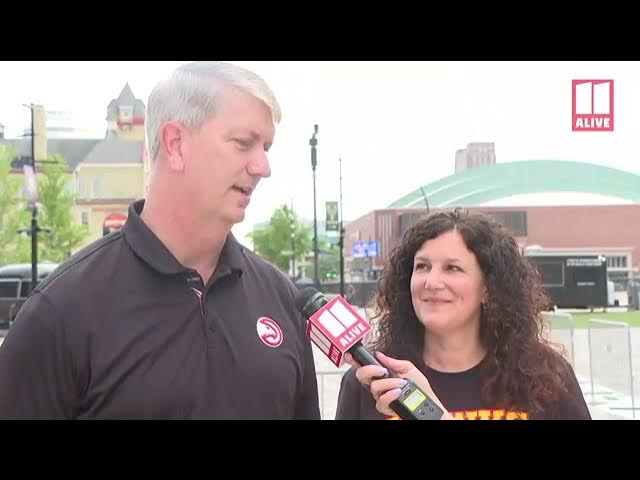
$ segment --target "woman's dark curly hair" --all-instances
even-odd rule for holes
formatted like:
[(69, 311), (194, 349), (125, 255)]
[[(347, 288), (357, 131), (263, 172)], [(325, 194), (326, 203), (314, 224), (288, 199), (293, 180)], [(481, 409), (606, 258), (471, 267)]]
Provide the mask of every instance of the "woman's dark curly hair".
[(480, 335), (487, 354), (483, 362), (486, 374), (482, 395), (487, 404), (512, 409), (524, 409), (535, 415), (543, 412), (553, 418), (560, 401), (569, 399), (570, 366), (543, 337), (543, 324), (540, 313), (550, 307), (550, 300), (543, 289), (538, 271), (521, 252), (515, 238), (490, 216), (456, 209), (452, 211), (434, 213), (417, 223), (405, 233), (400, 244), (395, 248), (383, 271), (373, 303), (377, 334), (371, 348), (411, 361), (418, 367), (424, 366), (423, 347), (425, 329), (413, 309), (410, 287), (415, 255), (425, 242), (453, 229), (459, 232), (469, 250), (474, 254), (483, 273), (488, 293), (486, 305), (482, 310)]

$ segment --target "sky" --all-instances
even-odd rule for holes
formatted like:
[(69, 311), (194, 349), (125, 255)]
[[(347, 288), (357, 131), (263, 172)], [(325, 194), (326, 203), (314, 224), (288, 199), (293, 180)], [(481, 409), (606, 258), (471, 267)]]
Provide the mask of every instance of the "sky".
[[(319, 219), (324, 219), (326, 201), (339, 201), (339, 158), (342, 158), (343, 208), (345, 220), (353, 220), (372, 210), (385, 207), (415, 189), (454, 173), (456, 151), (471, 142), (495, 142), (497, 163), (539, 159), (572, 160), (602, 165), (640, 174), (640, 62), (265, 62), (232, 61), (256, 72), (267, 81), (276, 94), (283, 111), (283, 121), (277, 126), (274, 144), (269, 154), (273, 176), (262, 181), (254, 193), (244, 222), (233, 229), (242, 242), (255, 223), (265, 222), (280, 204), (292, 205), (303, 218), (313, 219), (313, 189), (309, 142), (314, 124), (318, 124), (317, 209)], [(0, 123), (5, 125), (7, 138), (18, 135), (29, 125), (30, 113), (23, 103), (43, 104), (46, 110), (71, 111), (78, 122), (96, 132), (96, 138), (105, 135), (107, 106), (128, 81), (135, 96), (145, 103), (154, 84), (182, 62), (0, 62)], [(614, 79), (614, 132), (572, 132), (571, 127), (572, 79)]]

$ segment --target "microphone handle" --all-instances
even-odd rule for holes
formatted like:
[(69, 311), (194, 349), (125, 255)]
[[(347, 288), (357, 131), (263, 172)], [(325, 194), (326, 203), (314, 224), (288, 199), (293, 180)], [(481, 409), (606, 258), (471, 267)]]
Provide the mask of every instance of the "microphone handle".
[[(359, 342), (347, 351), (353, 356), (355, 360), (363, 366), (368, 365), (375, 365), (380, 367), (385, 368), (365, 346), (360, 342)], [(388, 369), (387, 368), (388, 374), (380, 378), (385, 378), (389, 377), (394, 378), (398, 375)]]

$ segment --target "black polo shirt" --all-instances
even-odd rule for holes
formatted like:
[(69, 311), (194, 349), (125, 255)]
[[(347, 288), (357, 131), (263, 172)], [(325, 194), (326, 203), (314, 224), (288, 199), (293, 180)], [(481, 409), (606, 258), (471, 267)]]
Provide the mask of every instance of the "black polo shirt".
[(159, 419), (320, 419), (312, 346), (305, 335), (305, 322), (294, 306), (295, 286), (275, 267), (242, 246), (229, 234), (213, 276), (205, 286), (196, 271), (184, 268), (139, 218), (144, 202), (139, 200), (130, 207), (128, 220), (122, 230), (106, 236), (69, 259), (41, 283), (21, 309), (0, 350), (0, 418)]

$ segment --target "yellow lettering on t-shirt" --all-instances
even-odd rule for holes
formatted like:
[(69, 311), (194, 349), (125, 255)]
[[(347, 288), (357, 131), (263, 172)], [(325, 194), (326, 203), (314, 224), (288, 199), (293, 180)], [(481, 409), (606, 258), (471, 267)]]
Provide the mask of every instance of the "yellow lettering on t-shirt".
[(525, 412), (509, 411), (506, 416), (507, 421), (508, 420), (527, 420), (529, 415)]
[(480, 420), (490, 420), (492, 411), (488, 409), (483, 409), (478, 411), (478, 416)]
[(495, 420), (501, 420), (504, 418), (505, 414), (505, 413), (504, 409), (494, 409), (492, 412), (492, 419)]
[(468, 420), (476, 420), (478, 416), (478, 410), (467, 410), (469, 411), (465, 411), (465, 419)]

